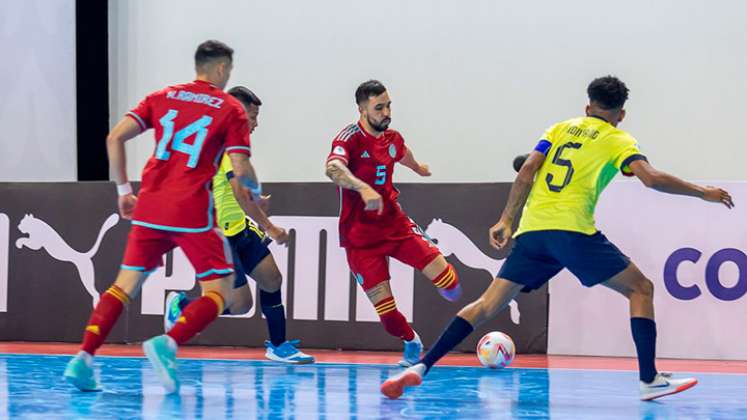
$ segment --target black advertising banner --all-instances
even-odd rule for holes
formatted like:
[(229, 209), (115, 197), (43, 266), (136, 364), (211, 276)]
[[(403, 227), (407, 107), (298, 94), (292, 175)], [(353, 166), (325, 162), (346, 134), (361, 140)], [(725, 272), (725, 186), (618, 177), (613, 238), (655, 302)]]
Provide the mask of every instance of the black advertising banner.
[[(0, 206), (0, 340), (53, 341), (79, 341), (92, 306), (116, 277), (130, 224), (116, 215), (116, 193), (112, 183), (24, 183), (0, 184), (0, 195), (5, 198)], [(334, 185), (326, 183), (268, 183), (265, 188), (272, 196), (273, 222), (291, 231), (292, 241), (288, 247), (270, 246), (282, 274), (289, 338), (300, 338), (304, 347), (400, 351), (402, 344), (384, 331), (370, 303), (349, 272), (344, 250), (338, 247), (337, 220), (340, 198)], [(478, 297), (491, 281), (506, 255), (489, 248), (487, 230), (496, 221), (508, 196), (509, 184), (400, 184), (400, 202), (407, 213), (431, 237), (458, 272), (464, 292), (459, 302), (447, 303), (421, 273), (395, 260), (390, 260), (392, 288), (399, 310), (407, 317), (428, 348), (460, 308)], [(165, 295), (172, 290), (198, 291), (193, 269), (179, 248), (164, 257), (165, 266), (152, 274), (110, 336), (109, 342), (137, 342), (162, 332)], [(521, 294), (510, 308), (482, 327), (457, 349), (473, 352), (477, 341), (484, 332), (499, 330), (512, 336), (520, 353), (545, 353), (547, 349), (548, 296), (546, 287), (530, 294)], [(191, 342), (196, 344), (261, 346), (267, 338), (266, 325), (256, 302), (256, 284), (250, 280), (256, 304), (247, 315), (221, 318)]]

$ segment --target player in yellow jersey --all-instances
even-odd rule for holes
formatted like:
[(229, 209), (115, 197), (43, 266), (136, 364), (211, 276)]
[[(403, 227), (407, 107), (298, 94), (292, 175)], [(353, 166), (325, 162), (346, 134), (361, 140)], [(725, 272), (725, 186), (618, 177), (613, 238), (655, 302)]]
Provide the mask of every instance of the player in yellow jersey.
[[(224, 314), (242, 314), (248, 312), (253, 302), (252, 295), (246, 277), (246, 272), (256, 281), (259, 288), (259, 299), (261, 310), (267, 321), (270, 339), (265, 342), (267, 359), (294, 364), (314, 363), (314, 358), (298, 350), (299, 340), (286, 340), (285, 312), (281, 294), (282, 276), (268, 247), (270, 238), (280, 244), (288, 242), (288, 235), (286, 231), (272, 223), (262, 208), (267, 201), (253, 201), (250, 193), (240, 187), (233, 175), (233, 168), (228, 155), (224, 155), (213, 181), (213, 193), (218, 223), (231, 247), (234, 258), (236, 277), (234, 288), (234, 303), (225, 310)], [(262, 101), (249, 89), (239, 86), (228, 90), (229, 94), (237, 98), (243, 105), (248, 117), (250, 134), (258, 125), (258, 114)], [(180, 317), (182, 310), (194, 299), (186, 297), (184, 293), (171, 292), (167, 298), (164, 319), (165, 329), (168, 331)]]
[(439, 359), (463, 340), (480, 324), (495, 317), (521, 290), (528, 291), (541, 287), (565, 267), (587, 287), (600, 284), (620, 293), (629, 300), (632, 332), (638, 356), (641, 400), (649, 400), (685, 390), (698, 383), (694, 378), (672, 379), (670, 374), (658, 373), (655, 367), (655, 348), (656, 332), (653, 303), (653, 283), (644, 276), (634, 264), (595, 227), (594, 210), (600, 194), (618, 172), (637, 177), (648, 187), (666, 193), (691, 196), (733, 207), (732, 197), (722, 189), (695, 185), (653, 168), (641, 153), (635, 138), (616, 127), (625, 117), (624, 104), (628, 97), (628, 90), (623, 82), (611, 75), (593, 80), (587, 90), (590, 102), (586, 109), (586, 116), (561, 122), (550, 127), (523, 163), (518, 157), (514, 166), (519, 170), (500, 220), (488, 231), (491, 245), (500, 250), (509, 243), (518, 211), (523, 208), (513, 248), (496, 278), (480, 298), (463, 308), (452, 321), (437, 342), (419, 363), (386, 381), (380, 390), (390, 398), (399, 398), (405, 387), (419, 385), (427, 372)]

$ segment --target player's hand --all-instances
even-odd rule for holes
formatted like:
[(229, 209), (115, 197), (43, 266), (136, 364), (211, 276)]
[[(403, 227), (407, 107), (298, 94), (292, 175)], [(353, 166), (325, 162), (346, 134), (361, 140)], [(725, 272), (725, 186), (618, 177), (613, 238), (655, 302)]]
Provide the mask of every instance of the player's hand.
[(383, 200), (380, 194), (373, 189), (369, 186), (368, 186), (360, 190), (360, 196), (364, 203), (366, 211), (377, 211), (377, 215), (383, 214)]
[(118, 207), (120, 215), (123, 219), (127, 220), (131, 220), (134, 209), (136, 204), (137, 198), (134, 194), (126, 194), (118, 197)]
[(256, 201), (256, 203), (261, 210), (265, 213), (267, 214), (269, 212), (271, 195), (262, 195), (259, 200)]
[(427, 164), (419, 164), (417, 169), (415, 172), (419, 175), (424, 177), (428, 177), (432, 175)]
[(489, 241), (491, 246), (498, 250), (500, 250), (505, 247), (508, 243), (513, 233), (512, 224), (507, 222), (500, 220), (489, 229)]
[(280, 245), (287, 245), (289, 240), (289, 236), (286, 230), (278, 226), (272, 225), (266, 232), (271, 239)]
[(702, 198), (706, 201), (713, 202), (719, 202), (723, 204), (728, 208), (733, 208), (734, 204), (733, 200), (730, 194), (726, 191), (720, 188), (710, 186), (705, 187), (705, 192)]

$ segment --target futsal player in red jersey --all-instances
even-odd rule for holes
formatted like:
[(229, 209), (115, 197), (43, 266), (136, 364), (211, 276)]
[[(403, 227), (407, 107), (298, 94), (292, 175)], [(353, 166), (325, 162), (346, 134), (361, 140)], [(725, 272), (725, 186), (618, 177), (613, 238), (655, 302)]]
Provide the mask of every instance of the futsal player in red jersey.
[(449, 301), (457, 300), (461, 294), (457, 273), (423, 231), (408, 217), (397, 201), (399, 193), (392, 182), (395, 163), (400, 163), (422, 176), (430, 176), (429, 167), (416, 160), (399, 132), (388, 128), (391, 120), (391, 100), (385, 87), (379, 81), (371, 80), (361, 84), (356, 90), (355, 97), (360, 115), (359, 121), (346, 127), (335, 137), (326, 165), (326, 175), (339, 187), (341, 197), (339, 226), (341, 246), (345, 248), (350, 269), (370, 300), (388, 334), (404, 340), (404, 356), (399, 365), (410, 366), (418, 361), (422, 348), (421, 339), (398, 310), (391, 291), (388, 258), (392, 257), (419, 270), (432, 281), (441, 295)]
[[(204, 295), (186, 307), (176, 324), (167, 334), (155, 337), (143, 343), (144, 351), (168, 392), (178, 391), (179, 385), (175, 369), (176, 349), (202, 330), (229, 306), (234, 281), (233, 264), (227, 242), (215, 225), (211, 187), (211, 181), (224, 152), (229, 153), (236, 176), (254, 197), (261, 198), (261, 189), (249, 161), (250, 147), (248, 119), (242, 105), (234, 98), (223, 91), (231, 75), (233, 50), (219, 41), (206, 41), (198, 46), (195, 55), (196, 81), (168, 87), (150, 94), (116, 124), (107, 138), (109, 162), (119, 195), (118, 204), (121, 217), (133, 220), (124, 257), (116, 282), (102, 295), (85, 329), (81, 351), (68, 363), (64, 377), (81, 391), (99, 391), (101, 387), (94, 373), (92, 359), (97, 349), (101, 346), (126, 305), (136, 297), (149, 273), (161, 266), (163, 254), (178, 246), (182, 249), (194, 267)], [(127, 180), (124, 142), (151, 128), (155, 130), (156, 143), (154, 152), (143, 170), (139, 197), (135, 196)]]

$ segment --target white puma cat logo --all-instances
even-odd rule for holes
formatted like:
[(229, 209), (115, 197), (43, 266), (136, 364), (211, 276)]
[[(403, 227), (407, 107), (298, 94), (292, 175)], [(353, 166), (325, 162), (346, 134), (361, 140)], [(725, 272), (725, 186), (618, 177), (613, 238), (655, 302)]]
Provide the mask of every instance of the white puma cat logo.
[(117, 224), (119, 220), (119, 215), (115, 213), (108, 217), (101, 228), (95, 243), (89, 251), (82, 253), (72, 249), (54, 229), (45, 222), (29, 214), (25, 215), (18, 226), (19, 231), (30, 236), (19, 238), (16, 242), (16, 247), (20, 249), (25, 246), (30, 249), (37, 250), (44, 248), (51, 257), (59, 261), (71, 262), (75, 265), (78, 271), (83, 285), (92, 298), (94, 307), (98, 303), (99, 294), (95, 287), (95, 273), (92, 258), (97, 252), (103, 238), (107, 231)]
[[(437, 246), (445, 257), (453, 254), (464, 264), (470, 267), (487, 271), (492, 279), (498, 272), (504, 261), (491, 258), (483, 253), (467, 236), (454, 226), (444, 222), (440, 219), (434, 219), (427, 227), (425, 233), (431, 238), (437, 241)], [(509, 304), (511, 321), (518, 325), (520, 321), (520, 312), (516, 301), (512, 300)]]

